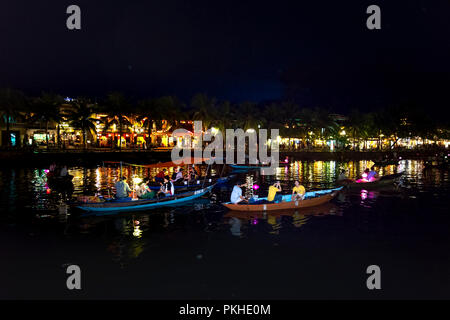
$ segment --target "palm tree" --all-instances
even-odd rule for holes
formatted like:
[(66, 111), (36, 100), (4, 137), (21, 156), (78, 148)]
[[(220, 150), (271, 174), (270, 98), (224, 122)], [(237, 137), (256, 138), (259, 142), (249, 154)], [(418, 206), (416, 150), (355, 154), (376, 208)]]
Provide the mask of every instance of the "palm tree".
[(165, 130), (167, 131), (175, 129), (179, 124), (179, 120), (187, 116), (181, 111), (184, 106), (175, 96), (165, 96), (158, 98), (155, 102), (157, 106), (157, 110), (160, 110), (159, 113), (162, 118), (164, 118), (165, 126)]
[(39, 121), (41, 123), (45, 123), (46, 133), (46, 140), (47, 150), (49, 147), (49, 141), (48, 137), (49, 125), (52, 122), (56, 123), (57, 129), (57, 142), (59, 146), (60, 140), (60, 124), (63, 119), (61, 112), (61, 105), (65, 102), (61, 96), (55, 94), (43, 92), (40, 97), (36, 98), (32, 103), (33, 115), (29, 120), (33, 122)]
[[(124, 126), (130, 125), (131, 123), (126, 115), (129, 112), (130, 104), (122, 93), (116, 92), (108, 94), (103, 107), (108, 114), (107, 122), (105, 124), (105, 131), (114, 124), (118, 125), (119, 133), (119, 149), (121, 152), (122, 144), (122, 135)], [(115, 143), (113, 143), (114, 148)]]
[(249, 129), (256, 129), (261, 122), (260, 113), (255, 103), (246, 101), (239, 104), (237, 111), (237, 125), (245, 131)]
[(208, 130), (217, 118), (217, 106), (216, 108), (217, 100), (214, 98), (210, 98), (205, 94), (196, 94), (192, 99), (191, 104), (192, 112), (191, 110), (192, 116), (192, 120), (197, 121), (202, 121), (202, 126), (204, 131)]
[(213, 126), (218, 128), (222, 134), (224, 139), (226, 135), (226, 129), (230, 129), (234, 128), (234, 124), (236, 119), (235, 111), (236, 111), (229, 101), (224, 101), (217, 105), (215, 117), (212, 124)]
[(281, 126), (281, 132), (283, 136), (287, 136), (290, 144), (291, 138), (295, 136), (298, 119), (300, 114), (300, 110), (298, 106), (294, 102), (289, 101), (282, 102), (278, 111), (281, 115), (282, 121)]
[(94, 113), (94, 105), (90, 103), (87, 99), (80, 98), (76, 100), (73, 104), (75, 109), (69, 115), (70, 125), (75, 128), (82, 130), (84, 150), (87, 148), (87, 137), (88, 133), (92, 134), (97, 134), (96, 127), (96, 123), (97, 119), (93, 118)]
[(12, 120), (20, 116), (20, 112), (23, 110), (26, 105), (26, 100), (24, 94), (20, 91), (9, 88), (2, 88), (0, 91), (0, 112), (6, 125), (6, 144), (8, 147), (11, 145), (10, 124)]
[(138, 111), (139, 115), (136, 120), (142, 122), (142, 124), (147, 130), (147, 145), (150, 147), (151, 141), (152, 130), (156, 119), (162, 119), (162, 113), (158, 106), (155, 102), (155, 99), (146, 99), (138, 102)]

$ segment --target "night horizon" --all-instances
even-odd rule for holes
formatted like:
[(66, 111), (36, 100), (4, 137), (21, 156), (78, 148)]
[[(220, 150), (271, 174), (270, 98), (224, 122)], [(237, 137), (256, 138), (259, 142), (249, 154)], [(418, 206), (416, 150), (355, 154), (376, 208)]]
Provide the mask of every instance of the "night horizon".
[(321, 2), (313, 5), (285, 3), (273, 8), (267, 4), (204, 3), (192, 8), (180, 1), (146, 4), (136, 2), (115, 4), (78, 2), (82, 12), (82, 30), (67, 30), (65, 8), (71, 3), (62, 1), (55, 5), (49, 3), (42, 5), (13, 2), (1, 19), (3, 38), (8, 44), (0, 57), (3, 68), (0, 78), (0, 85), (22, 90), (32, 95), (39, 95), (42, 91), (58, 93), (71, 97), (81, 96), (102, 97), (111, 92), (119, 91), (136, 100), (151, 97), (174, 95), (187, 102), (197, 93), (204, 93), (222, 100), (264, 102), (268, 100), (293, 100), (302, 107), (324, 107), (339, 112), (347, 112), (353, 109), (369, 110), (414, 100), (438, 111), (447, 112), (449, 100), (445, 84), (450, 82), (450, 46), (446, 40), (450, 27), (446, 14), (450, 9), (448, 3), (438, 2), (438, 6), (427, 6), (419, 0), (396, 5), (380, 2), (383, 6), (383, 29), (370, 31), (365, 26), (365, 2), (356, 5)]

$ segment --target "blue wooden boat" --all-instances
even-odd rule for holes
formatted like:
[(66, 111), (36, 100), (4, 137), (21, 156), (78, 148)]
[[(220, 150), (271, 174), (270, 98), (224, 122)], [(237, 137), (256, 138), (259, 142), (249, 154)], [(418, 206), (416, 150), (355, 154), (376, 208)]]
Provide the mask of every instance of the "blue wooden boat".
[(114, 213), (130, 211), (146, 210), (168, 206), (176, 206), (183, 205), (190, 201), (194, 200), (205, 195), (213, 189), (215, 185), (212, 185), (207, 187), (174, 195), (175, 196), (165, 197), (160, 199), (138, 200), (111, 200), (102, 202), (88, 203), (81, 203), (76, 205), (77, 208), (85, 211), (97, 213)]

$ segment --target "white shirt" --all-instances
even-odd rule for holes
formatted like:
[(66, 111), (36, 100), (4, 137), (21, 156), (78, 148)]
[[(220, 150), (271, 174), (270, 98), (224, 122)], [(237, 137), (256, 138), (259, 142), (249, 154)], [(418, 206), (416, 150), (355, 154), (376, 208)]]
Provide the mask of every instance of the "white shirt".
[(182, 171), (178, 171), (176, 175), (175, 180), (176, 181), (183, 178), (183, 174)]
[(165, 195), (169, 195), (169, 194), (166, 193), (169, 192), (170, 192), (170, 196), (171, 195), (175, 195), (174, 186), (171, 180), (170, 182), (169, 180), (168, 185), (166, 189), (165, 185), (166, 187), (165, 183), (162, 187), (163, 192), (167, 194)]
[(231, 194), (230, 201), (230, 202), (235, 203), (237, 203), (242, 195), (242, 190), (239, 186), (235, 185), (233, 189)]

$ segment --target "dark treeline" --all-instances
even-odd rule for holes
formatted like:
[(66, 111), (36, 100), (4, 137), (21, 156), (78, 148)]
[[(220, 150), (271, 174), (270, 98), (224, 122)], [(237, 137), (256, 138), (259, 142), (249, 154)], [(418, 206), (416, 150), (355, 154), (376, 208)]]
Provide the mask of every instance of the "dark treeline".
[[(232, 103), (228, 101), (220, 101), (205, 94), (197, 94), (187, 104), (174, 96), (151, 98), (133, 102), (123, 94), (118, 92), (111, 93), (102, 99), (94, 101), (86, 97), (78, 97), (70, 101), (65, 101), (62, 95), (50, 93), (43, 93), (37, 97), (31, 97), (18, 90), (3, 87), (0, 91), (0, 110), (2, 117), (2, 125), (8, 133), (13, 123), (39, 123), (48, 131), (50, 126), (57, 129), (59, 142), (60, 123), (65, 122), (82, 132), (84, 144), (87, 137), (97, 134), (95, 124), (99, 119), (96, 114), (107, 114), (106, 119), (103, 119), (105, 131), (114, 123), (120, 133), (125, 133), (128, 126), (139, 123), (150, 136), (153, 129), (169, 131), (181, 126), (180, 121), (193, 120), (202, 120), (204, 129), (215, 127), (220, 130), (241, 128), (245, 130), (263, 128), (280, 130), (280, 135), (285, 138), (318, 139), (334, 139), (346, 145), (369, 139), (391, 138), (394, 144), (401, 138), (407, 138), (436, 140), (449, 138), (450, 128), (448, 119), (436, 117), (428, 112), (427, 107), (409, 103), (388, 106), (376, 112), (363, 112), (355, 110), (345, 115), (337, 115), (327, 108), (306, 108), (289, 101), (278, 101), (258, 104), (251, 102)], [(63, 111), (62, 105), (71, 105), (70, 111)]]

